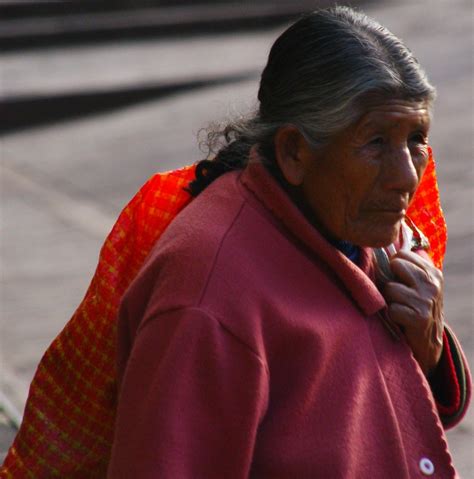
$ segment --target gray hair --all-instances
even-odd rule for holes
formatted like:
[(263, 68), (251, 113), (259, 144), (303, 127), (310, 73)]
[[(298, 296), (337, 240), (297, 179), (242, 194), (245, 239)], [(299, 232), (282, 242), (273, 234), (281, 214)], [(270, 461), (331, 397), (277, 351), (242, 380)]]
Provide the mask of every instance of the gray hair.
[(336, 7), (315, 11), (305, 16), (291, 26), (276, 40), (271, 49), (266, 67), (262, 73), (258, 95), (259, 105), (257, 111), (250, 117), (237, 119), (220, 128), (209, 129), (206, 144), (210, 154), (217, 151), (215, 161), (223, 163), (216, 168), (216, 174), (210, 171), (215, 167), (207, 160), (200, 171), (208, 184), (225, 171), (245, 166), (250, 146), (257, 145), (267, 162), (273, 163), (273, 138), (279, 127), (290, 124), (296, 126), (310, 144), (316, 148), (325, 144), (335, 135), (356, 121), (367, 109), (367, 102), (374, 97), (382, 100), (401, 99), (416, 102), (425, 102), (430, 108), (435, 97), (435, 90), (413, 54), (400, 40), (387, 29), (364, 14), (347, 7)]

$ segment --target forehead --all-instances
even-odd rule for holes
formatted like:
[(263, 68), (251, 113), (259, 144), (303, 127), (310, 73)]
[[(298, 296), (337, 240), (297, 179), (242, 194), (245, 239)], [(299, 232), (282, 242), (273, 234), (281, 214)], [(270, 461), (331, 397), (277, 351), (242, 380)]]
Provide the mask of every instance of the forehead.
[(403, 126), (429, 129), (431, 118), (429, 104), (425, 102), (413, 102), (398, 100), (394, 100), (369, 106), (356, 124), (356, 128), (363, 128), (380, 127), (395, 128)]

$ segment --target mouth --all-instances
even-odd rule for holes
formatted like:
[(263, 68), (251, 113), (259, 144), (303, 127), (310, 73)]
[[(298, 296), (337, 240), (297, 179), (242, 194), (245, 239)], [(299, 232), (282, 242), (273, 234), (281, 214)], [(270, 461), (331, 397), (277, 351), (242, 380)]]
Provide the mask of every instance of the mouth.
[(366, 210), (370, 213), (386, 215), (402, 218), (406, 215), (407, 210), (408, 206), (408, 202), (402, 198), (396, 201), (392, 198), (385, 201), (381, 200), (375, 201), (371, 204), (366, 205)]
[(380, 212), (378, 213), (387, 214), (397, 215), (403, 217), (404, 217), (406, 213), (406, 210), (404, 209), (378, 209), (380, 210), (374, 210)]
[(390, 221), (396, 222), (401, 220), (405, 217), (406, 213), (406, 208), (381, 208), (375, 208), (368, 210), (369, 214), (379, 216), (381, 216), (387, 220)]

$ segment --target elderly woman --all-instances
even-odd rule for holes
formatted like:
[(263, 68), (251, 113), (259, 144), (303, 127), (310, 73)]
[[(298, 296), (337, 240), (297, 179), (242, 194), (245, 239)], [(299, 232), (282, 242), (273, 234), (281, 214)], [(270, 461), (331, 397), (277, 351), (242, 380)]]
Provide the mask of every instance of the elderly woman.
[[(228, 125), (223, 132), (224, 144), (214, 159), (201, 162), (189, 189), (195, 198), (173, 221), (155, 247), (122, 301), (119, 320), (119, 404), (109, 478), (373, 478), (456, 477), (442, 426), (454, 426), (463, 416), (469, 397), (469, 373), (453, 334), (443, 324), (443, 274), (430, 261), (422, 233), (405, 216), (429, 159), (428, 135), (434, 91), (413, 55), (393, 34), (370, 18), (344, 7), (310, 13), (285, 31), (273, 45), (260, 82), (258, 112), (252, 118)], [(210, 134), (211, 146), (220, 134)]]

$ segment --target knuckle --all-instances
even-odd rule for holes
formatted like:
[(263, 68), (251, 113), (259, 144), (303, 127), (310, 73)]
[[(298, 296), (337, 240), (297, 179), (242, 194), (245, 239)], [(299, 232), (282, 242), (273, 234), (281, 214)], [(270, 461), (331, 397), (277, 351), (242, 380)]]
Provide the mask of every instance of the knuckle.
[(428, 271), (420, 269), (418, 272), (417, 276), (422, 283), (427, 284), (432, 284), (433, 282), (433, 278), (431, 274)]
[(430, 281), (431, 282), (440, 286), (442, 286), (444, 279), (442, 271), (437, 268), (433, 266), (431, 266), (427, 271), (427, 275)]
[(424, 321), (425, 322), (429, 322), (429, 321), (432, 317), (432, 312), (434, 307), (435, 301), (431, 298), (423, 298), (420, 302), (419, 309), (418, 307), (420, 319)]
[(439, 295), (440, 289), (439, 285), (432, 283), (428, 283), (426, 286), (426, 294), (427, 298), (425, 299), (431, 299), (436, 297)]

